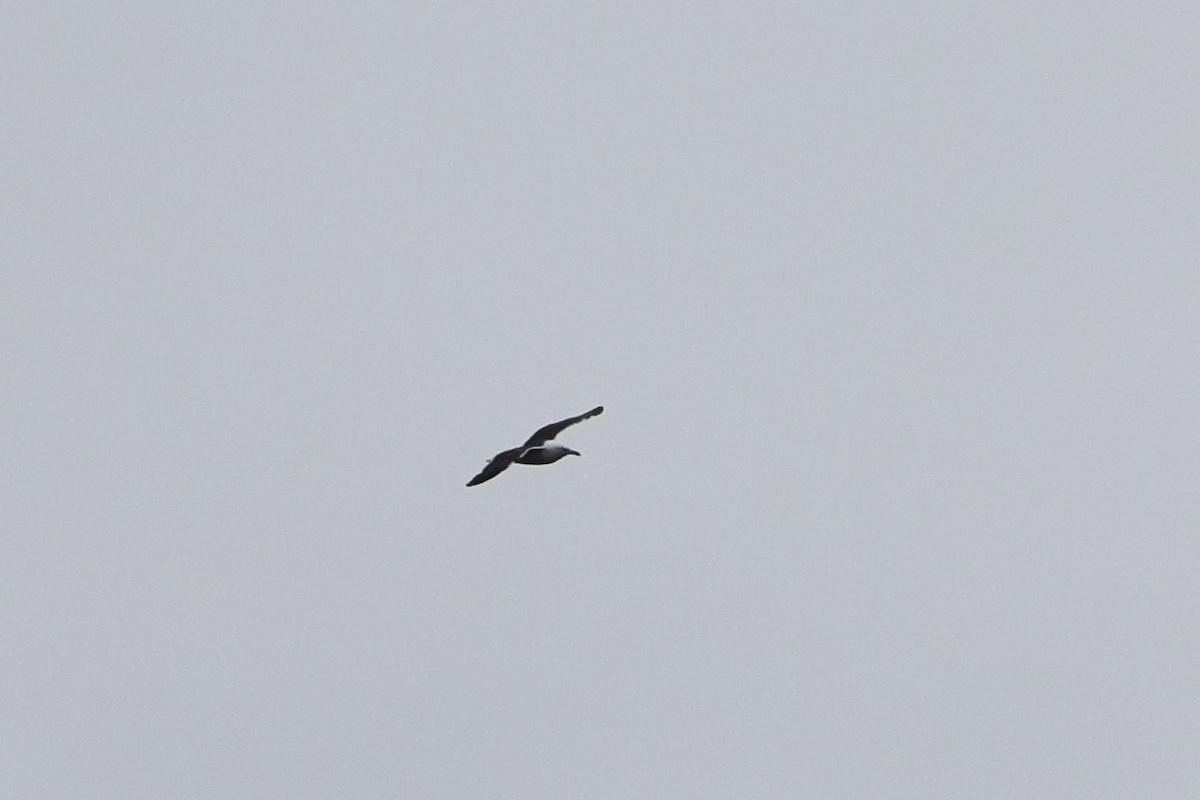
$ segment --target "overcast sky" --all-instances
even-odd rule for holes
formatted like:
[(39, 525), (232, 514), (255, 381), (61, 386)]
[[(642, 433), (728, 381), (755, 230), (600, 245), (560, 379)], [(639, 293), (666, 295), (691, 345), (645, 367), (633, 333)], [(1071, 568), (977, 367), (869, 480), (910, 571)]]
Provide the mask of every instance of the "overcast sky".
[[(0, 399), (0, 796), (15, 798), (446, 798), (747, 798), (1181, 798), (1200, 794), (1200, 5), (1061, 3), (585, 4), (16, 2), (0, 13)], [(607, 410), (561, 437), (584, 456), (463, 487), (493, 453), (520, 443), (538, 426), (601, 405)]]

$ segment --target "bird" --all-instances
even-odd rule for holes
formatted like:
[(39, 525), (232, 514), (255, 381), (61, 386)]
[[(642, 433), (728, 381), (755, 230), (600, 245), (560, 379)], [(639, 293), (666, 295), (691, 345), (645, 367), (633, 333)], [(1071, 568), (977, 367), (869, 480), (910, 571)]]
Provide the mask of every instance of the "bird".
[(598, 406), (591, 410), (579, 415), (546, 425), (534, 432), (522, 446), (504, 451), (491, 458), (482, 470), (465, 485), (469, 488), (494, 478), (514, 463), (530, 465), (543, 465), (553, 463), (568, 455), (581, 455), (579, 452), (551, 441), (565, 429), (582, 421), (601, 414), (604, 410), (603, 406)]

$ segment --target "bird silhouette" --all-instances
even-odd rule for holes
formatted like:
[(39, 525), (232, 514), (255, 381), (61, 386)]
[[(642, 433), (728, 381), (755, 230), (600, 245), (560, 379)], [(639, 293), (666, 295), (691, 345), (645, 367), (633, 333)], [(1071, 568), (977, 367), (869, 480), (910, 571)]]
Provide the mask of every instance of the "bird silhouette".
[(488, 461), (484, 468), (466, 484), (469, 488), (494, 478), (514, 463), (530, 465), (543, 465), (553, 463), (568, 455), (580, 455), (579, 452), (552, 441), (565, 429), (582, 421), (602, 413), (604, 406), (598, 406), (588, 412), (553, 423), (538, 429), (522, 446), (501, 452)]

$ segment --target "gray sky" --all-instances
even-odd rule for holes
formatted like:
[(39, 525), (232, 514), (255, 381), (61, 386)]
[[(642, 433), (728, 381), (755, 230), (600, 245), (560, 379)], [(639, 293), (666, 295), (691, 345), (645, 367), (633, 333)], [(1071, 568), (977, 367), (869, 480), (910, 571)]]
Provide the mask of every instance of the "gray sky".
[[(0, 795), (16, 798), (1194, 798), (1200, 795), (1200, 365), (1200, 11), (1194, 3), (679, 5), (316, 4), (12, 3), (0, 18), (2, 199), (0, 577)], [(607, 412), (563, 435), (584, 457), (463, 488), (488, 457), (545, 423), (603, 404)]]

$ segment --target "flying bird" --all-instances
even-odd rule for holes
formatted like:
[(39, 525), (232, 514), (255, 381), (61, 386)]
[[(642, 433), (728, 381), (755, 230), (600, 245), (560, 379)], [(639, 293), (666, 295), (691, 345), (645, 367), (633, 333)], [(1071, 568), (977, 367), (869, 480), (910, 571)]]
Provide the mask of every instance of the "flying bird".
[(495, 477), (514, 463), (530, 465), (543, 465), (552, 463), (568, 455), (580, 455), (579, 452), (551, 441), (565, 429), (582, 421), (602, 413), (604, 406), (599, 406), (587, 412), (558, 422), (549, 424), (537, 430), (522, 446), (501, 452), (488, 461), (484, 469), (467, 483), (468, 487), (482, 483)]

